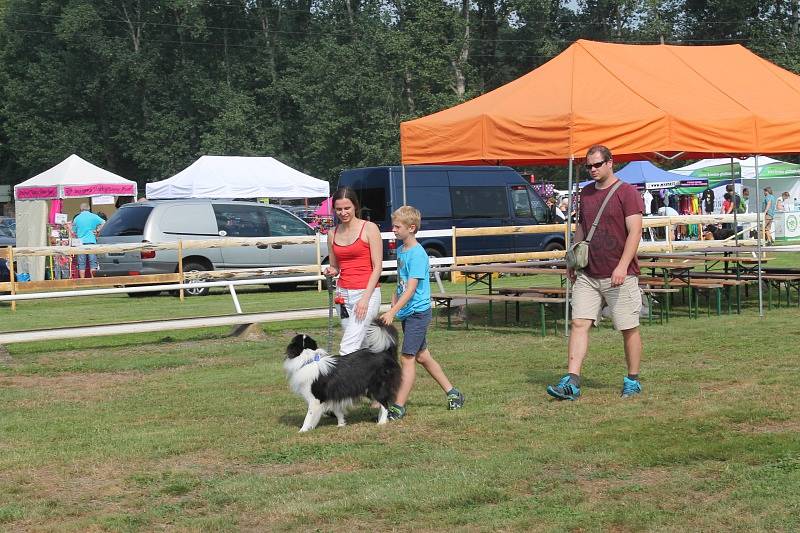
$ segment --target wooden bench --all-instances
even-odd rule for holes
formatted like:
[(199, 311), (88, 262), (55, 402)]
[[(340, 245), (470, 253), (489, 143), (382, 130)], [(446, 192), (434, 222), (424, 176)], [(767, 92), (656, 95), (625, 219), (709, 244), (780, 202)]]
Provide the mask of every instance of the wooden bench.
[[(552, 304), (566, 304), (566, 298), (550, 297), (522, 296), (518, 296), (498, 294), (460, 294), (432, 293), (431, 298), (436, 307), (444, 306), (446, 310), (448, 319), (448, 330), (452, 326), (450, 313), (451, 307), (458, 305), (462, 305), (466, 308), (470, 301), (477, 302), (487, 302), (491, 305), (494, 302), (502, 302), (506, 304), (510, 302), (514, 302), (518, 305), (521, 303), (531, 303), (538, 304), (540, 312), (540, 317), (541, 335), (546, 336), (546, 306)], [(468, 312), (465, 319), (466, 327), (469, 328), (468, 316)], [(491, 321), (491, 311), (488, 319)], [(506, 322), (507, 320), (507, 308), (506, 310)]]

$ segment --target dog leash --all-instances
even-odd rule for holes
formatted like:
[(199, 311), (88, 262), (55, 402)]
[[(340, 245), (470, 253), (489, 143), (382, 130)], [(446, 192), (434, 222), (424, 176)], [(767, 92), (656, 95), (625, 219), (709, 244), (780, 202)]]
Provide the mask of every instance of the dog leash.
[(328, 323), (327, 346), (327, 353), (332, 353), (333, 331), (333, 310), (334, 300), (335, 282), (333, 276), (326, 275), (326, 279), (328, 292)]

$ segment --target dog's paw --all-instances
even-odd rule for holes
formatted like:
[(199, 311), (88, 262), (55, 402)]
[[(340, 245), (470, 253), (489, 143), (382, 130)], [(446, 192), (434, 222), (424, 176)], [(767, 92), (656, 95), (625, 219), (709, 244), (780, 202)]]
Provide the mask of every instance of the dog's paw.
[(337, 423), (338, 428), (339, 427), (343, 427), (347, 425), (346, 421), (342, 420)]
[(311, 428), (302, 427), (299, 431), (301, 433), (307, 432), (311, 430)]

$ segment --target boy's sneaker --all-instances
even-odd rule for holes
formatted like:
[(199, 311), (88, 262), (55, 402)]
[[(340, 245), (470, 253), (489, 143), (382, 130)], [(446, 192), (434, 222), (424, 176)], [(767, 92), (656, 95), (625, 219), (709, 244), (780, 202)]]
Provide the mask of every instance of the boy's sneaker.
[(565, 375), (556, 386), (549, 385), (547, 388), (547, 393), (553, 397), (562, 400), (576, 400), (580, 395), (580, 388), (572, 382), (569, 375)]
[(458, 389), (454, 388), (449, 392), (447, 393), (448, 407), (449, 410), (453, 410), (461, 408), (464, 405), (465, 397)]
[(406, 412), (405, 406), (400, 406), (396, 404), (392, 404), (388, 409), (388, 414), (387, 416), (388, 420), (399, 420), (403, 418)]
[(637, 380), (633, 380), (625, 376), (623, 382), (623, 386), (621, 394), (621, 398), (629, 398), (641, 394), (642, 390), (641, 383)]

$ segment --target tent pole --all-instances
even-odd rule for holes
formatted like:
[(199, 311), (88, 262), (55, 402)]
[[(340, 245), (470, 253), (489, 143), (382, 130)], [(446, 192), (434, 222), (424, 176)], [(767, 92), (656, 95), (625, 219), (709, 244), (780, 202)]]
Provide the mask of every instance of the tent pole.
[(404, 164), (401, 165), (402, 191), (403, 205), (408, 205), (407, 203), (406, 188), (406, 169)]
[[(735, 245), (738, 249), (739, 243), (738, 225), (737, 214), (739, 204), (735, 201), (737, 196), (736, 189), (734, 169), (734, 161), (732, 155), (730, 159), (731, 177), (731, 184), (733, 188), (733, 197), (731, 200), (732, 205), (735, 203), (733, 211), (734, 217), (734, 224), (735, 234), (734, 232)], [(701, 237), (702, 235), (702, 229), (701, 231)]]
[[(572, 221), (571, 212), (573, 203), (572, 202), (574, 156), (575, 155), (571, 155), (569, 160), (568, 177), (568, 207), (566, 221), (567, 227), (565, 233), (565, 247), (568, 251), (571, 243), (572, 231)], [(570, 330), (569, 326), (570, 314), (570, 303), (571, 281), (568, 276), (566, 282), (565, 305), (565, 336), (569, 338)]]
[(759, 198), (761, 189), (760, 188), (760, 171), (758, 161), (758, 155), (754, 155), (756, 186), (757, 225), (758, 230), (757, 245), (757, 263), (759, 306), (759, 317), (764, 319), (763, 302), (762, 271), (762, 264), (761, 260), (762, 254), (762, 241), (761, 218), (761, 203)]

